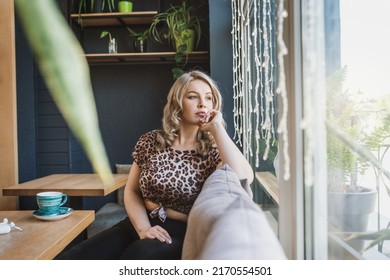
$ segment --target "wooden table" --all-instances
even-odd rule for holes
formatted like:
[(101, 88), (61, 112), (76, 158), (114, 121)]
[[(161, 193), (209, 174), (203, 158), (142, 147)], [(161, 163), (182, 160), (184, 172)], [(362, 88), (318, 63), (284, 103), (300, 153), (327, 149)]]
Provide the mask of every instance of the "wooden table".
[(59, 191), (71, 196), (104, 196), (124, 186), (127, 180), (128, 174), (113, 174), (114, 180), (112, 184), (108, 185), (104, 185), (96, 174), (54, 174), (23, 183), (3, 188), (2, 192), (4, 196), (33, 196), (40, 192), (47, 191)]
[(256, 178), (263, 187), (266, 193), (274, 200), (277, 205), (279, 205), (279, 192), (278, 179), (270, 172), (256, 172), (255, 175)]
[(0, 220), (7, 218), (10, 222), (14, 222), (17, 226), (23, 228), (22, 232), (13, 229), (10, 233), (0, 235), (0, 260), (37, 260), (52, 259), (58, 255), (61, 251), (94, 221), (94, 211), (90, 210), (81, 210), (73, 211), (71, 215), (61, 220), (51, 221), (45, 221), (37, 219), (32, 214), (33, 211), (0, 211)]

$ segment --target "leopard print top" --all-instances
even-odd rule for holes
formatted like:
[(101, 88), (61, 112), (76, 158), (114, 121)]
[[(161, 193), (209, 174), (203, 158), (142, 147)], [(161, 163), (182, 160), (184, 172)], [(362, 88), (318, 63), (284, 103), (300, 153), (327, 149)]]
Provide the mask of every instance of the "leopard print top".
[(150, 201), (183, 213), (188, 214), (204, 183), (210, 174), (214, 171), (221, 160), (217, 148), (213, 148), (205, 157), (199, 154), (194, 150), (177, 150), (170, 148), (161, 151), (157, 151), (156, 147), (157, 141), (157, 131), (151, 131), (141, 136), (136, 145), (132, 153), (133, 159), (141, 169), (141, 173), (139, 183), (143, 198)]

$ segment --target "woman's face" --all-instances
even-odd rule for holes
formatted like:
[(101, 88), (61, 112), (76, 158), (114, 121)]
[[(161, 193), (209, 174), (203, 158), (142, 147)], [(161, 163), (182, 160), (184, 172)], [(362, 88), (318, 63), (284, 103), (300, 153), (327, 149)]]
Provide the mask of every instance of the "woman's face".
[(209, 85), (205, 82), (201, 80), (195, 80), (190, 82), (188, 89), (183, 98), (182, 104), (183, 112), (181, 117), (182, 123), (187, 124), (198, 125), (208, 112), (213, 109), (213, 96), (212, 91)]

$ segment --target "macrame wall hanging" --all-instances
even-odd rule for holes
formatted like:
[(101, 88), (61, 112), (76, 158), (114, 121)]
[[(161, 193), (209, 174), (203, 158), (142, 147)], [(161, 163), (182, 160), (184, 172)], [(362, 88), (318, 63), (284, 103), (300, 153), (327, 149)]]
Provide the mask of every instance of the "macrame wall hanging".
[[(288, 15), (284, 8), (284, 0), (279, 0), (277, 4), (275, 0), (232, 0), (233, 73), (234, 119), (235, 133), (234, 138), (243, 149), (244, 153), (254, 159), (257, 168), (260, 162), (260, 156), (266, 161), (271, 146), (276, 144), (277, 135), (283, 139), (280, 146), (284, 161), (283, 172), (283, 178), (287, 181), (290, 177), (290, 160), (288, 150), (287, 112), (287, 97), (283, 58), (288, 52), (283, 40), (283, 19)], [(260, 150), (260, 139), (265, 141), (266, 147), (264, 151)], [(276, 95), (280, 96), (281, 103), (277, 108)], [(278, 110), (282, 110), (278, 120)]]

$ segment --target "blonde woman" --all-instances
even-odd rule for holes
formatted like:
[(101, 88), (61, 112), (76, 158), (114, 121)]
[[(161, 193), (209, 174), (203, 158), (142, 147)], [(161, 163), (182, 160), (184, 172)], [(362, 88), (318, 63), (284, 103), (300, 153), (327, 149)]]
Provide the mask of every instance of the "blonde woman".
[(247, 179), (249, 183), (253, 181), (253, 173), (251, 167), (242, 154), (227, 134), (221, 112), (222, 102), (221, 95), (214, 81), (205, 73), (198, 71), (191, 71), (180, 76), (175, 82), (169, 92), (162, 121), (163, 129), (151, 131), (141, 136), (132, 153), (133, 162), (125, 189), (124, 201), (128, 217), (116, 225), (96, 235), (61, 255), (58, 259), (180, 259), (188, 215), (205, 181), (211, 173), (224, 164), (228, 164), (240, 179)]

